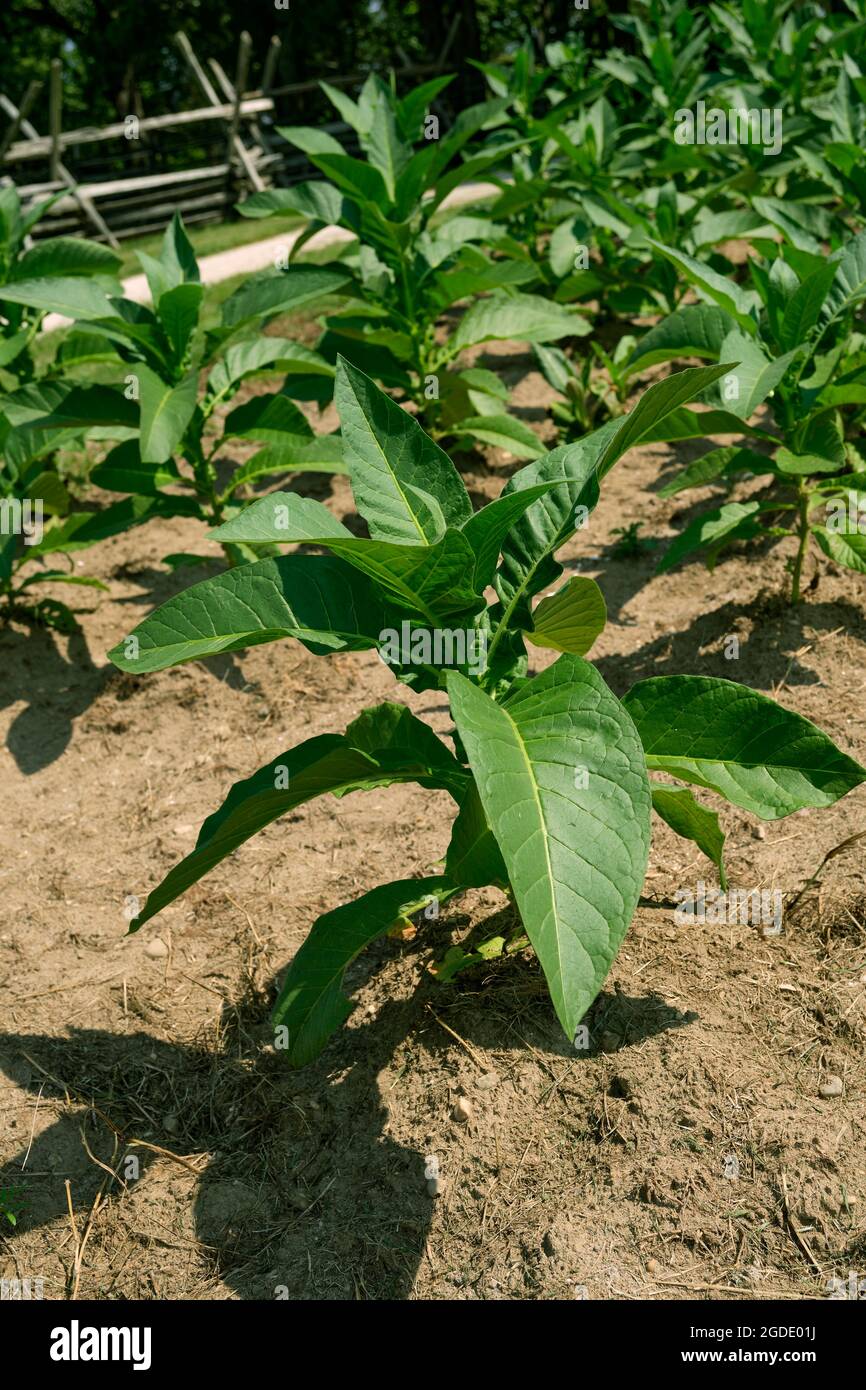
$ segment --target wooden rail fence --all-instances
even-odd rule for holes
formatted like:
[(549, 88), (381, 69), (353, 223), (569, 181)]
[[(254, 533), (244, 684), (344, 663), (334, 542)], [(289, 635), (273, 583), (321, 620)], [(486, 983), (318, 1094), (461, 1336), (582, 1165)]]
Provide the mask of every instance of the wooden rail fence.
[[(17, 106), (7, 94), (0, 92), (0, 110), (10, 122), (0, 133), (0, 183), (14, 182), (26, 206), (47, 197), (55, 199), (46, 217), (34, 228), (34, 235), (83, 234), (117, 247), (121, 238), (161, 230), (176, 209), (188, 223), (222, 219), (242, 194), (309, 176), (308, 161), (274, 135), (275, 99), (316, 91), (317, 81), (273, 86), (282, 42), (276, 35), (271, 39), (264, 62), (260, 89), (247, 90), (252, 44), (248, 33), (241, 34), (233, 80), (214, 58), (203, 66), (184, 32), (174, 37), (204, 104), (189, 110), (150, 116), (132, 116), (104, 126), (63, 130), (62, 71), (60, 60), (52, 60), (49, 76), (48, 133), (41, 135), (29, 118), (44, 83), (32, 80)], [(150, 142), (164, 132), (188, 133), (196, 127), (198, 145), (210, 156), (188, 168), (154, 168), (161, 158)], [(406, 62), (396, 75), (413, 78), (441, 72), (457, 30), (457, 16), (437, 61), (419, 66)], [(365, 74), (328, 78), (336, 87), (359, 86)], [(340, 121), (321, 126), (322, 130), (354, 139), (354, 133)], [(119, 147), (128, 174), (116, 176)]]

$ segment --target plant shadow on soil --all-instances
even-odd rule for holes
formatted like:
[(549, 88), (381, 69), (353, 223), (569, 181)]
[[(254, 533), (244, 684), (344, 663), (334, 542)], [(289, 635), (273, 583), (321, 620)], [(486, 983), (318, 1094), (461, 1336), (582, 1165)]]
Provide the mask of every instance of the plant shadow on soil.
[[(9, 628), (0, 635), (0, 662), (3, 668), (0, 708), (23, 704), (9, 726), (5, 745), (24, 776), (37, 774), (60, 758), (72, 741), (76, 719), (86, 713), (112, 683), (121, 691), (140, 678), (126, 676), (113, 666), (95, 664), (84, 632), (80, 629), (67, 635), (38, 628)], [(233, 654), (225, 653), (197, 664), (234, 690), (253, 689)]]
[[(7, 1246), (36, 1227), (58, 1225), (52, 1244), (72, 1271), (74, 1249), (66, 1244), (68, 1215), (67, 1178), (80, 1237), (100, 1188), (105, 1188), (111, 1208), (98, 1217), (99, 1236), (87, 1247), (88, 1288), (81, 1294), (111, 1299), (118, 1244), (130, 1238), (161, 1244), (153, 1226), (163, 1226), (165, 1259), (186, 1244), (240, 1299), (409, 1299), (430, 1232), (434, 1204), (424, 1181), (424, 1154), (390, 1137), (388, 1103), (376, 1083), (401, 1049), (397, 1082), (410, 1083), (424, 1052), (435, 1073), (453, 1077), (443, 1096), (436, 1095), (430, 1138), (446, 1124), (456, 1090), (452, 1026), (480, 1065), (484, 1052), (528, 1054), (533, 1048), (574, 1059), (575, 1051), (559, 1031), (536, 964), (524, 956), (504, 961), (491, 982), (489, 968), (468, 973), (458, 986), (438, 986), (426, 972), (406, 998), (383, 997), (372, 1019), (338, 1034), (319, 1061), (300, 1071), (290, 1071), (272, 1045), (267, 1016), (277, 985), (224, 1007), (217, 1035), (182, 1046), (141, 1031), (122, 1038), (104, 1031), (70, 1028), (68, 1038), (8, 1033), (0, 1036), (0, 1066), (19, 1087), (44, 1100), (53, 1093), (66, 1111), (28, 1143), (29, 1119), (22, 1121), (21, 1150), (0, 1168), (0, 1188), (25, 1193), (26, 1204)], [(616, 993), (600, 995), (588, 1019), (592, 1044), (584, 1056), (594, 1056), (612, 1033), (622, 1046), (693, 1021), (652, 994), (636, 999)], [(423, 948), (382, 942), (352, 967), (352, 993), (399, 956), (401, 970)], [(174, 1180), (188, 1184), (189, 1231), (159, 1223), (161, 1183)], [(429, 1073), (422, 1065), (417, 1104), (429, 1103)], [(137, 1139), (185, 1157), (186, 1167), (133, 1141)], [(485, 937), (501, 928), (501, 911), (480, 925)], [(467, 920), (459, 915), (438, 929), (449, 936)], [(144, 1202), (147, 1234), (135, 1234)], [(138, 1178), (129, 1176), (128, 1158), (138, 1159)], [(200, 1267), (194, 1294), (200, 1297)]]
[[(696, 655), (700, 654), (700, 675), (732, 680), (772, 693), (777, 685), (812, 686), (821, 684), (820, 675), (801, 659), (808, 654), (797, 649), (815, 644), (803, 636), (803, 624), (825, 635), (843, 629), (854, 635), (863, 631), (863, 614), (852, 605), (842, 601), (827, 603), (812, 601), (800, 612), (789, 607), (786, 602), (771, 594), (757, 609), (755, 602), (728, 601), (694, 619), (687, 627), (663, 632), (626, 653), (599, 657), (593, 662), (615, 693), (621, 696), (638, 680), (661, 675), (678, 675), (696, 670)], [(736, 660), (726, 656), (727, 640), (737, 636)], [(616, 593), (616, 583), (605, 588)]]

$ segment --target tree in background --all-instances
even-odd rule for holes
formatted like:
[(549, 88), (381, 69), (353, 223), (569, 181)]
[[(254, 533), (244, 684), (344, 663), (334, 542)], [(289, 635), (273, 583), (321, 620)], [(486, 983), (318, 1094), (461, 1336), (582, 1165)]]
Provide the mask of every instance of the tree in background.
[[(292, 83), (368, 70), (436, 62), (458, 13), (461, 19), (448, 64), (459, 75), (452, 97), (459, 106), (480, 98), (484, 85), (469, 59), (491, 60), (532, 36), (538, 48), (582, 26), (591, 45), (603, 44), (607, 6), (594, 0), (591, 16), (581, 15), (565, 0), (511, 0), (504, 6), (497, 0), (376, 0), (316, 0), (315, 5), (249, 4), (249, 0), (14, 0), (6, 0), (0, 10), (0, 90), (17, 101), (32, 78), (45, 78), (53, 56), (63, 59), (65, 125), (109, 122), (130, 113), (155, 114), (185, 107), (191, 98), (191, 77), (172, 39), (177, 30), (185, 29), (202, 61), (215, 56), (232, 75), (238, 34), (247, 28), (253, 39), (252, 85), (258, 84), (270, 36), (277, 33), (282, 40), (278, 83)], [(32, 117), (41, 130), (47, 126), (47, 83)]]

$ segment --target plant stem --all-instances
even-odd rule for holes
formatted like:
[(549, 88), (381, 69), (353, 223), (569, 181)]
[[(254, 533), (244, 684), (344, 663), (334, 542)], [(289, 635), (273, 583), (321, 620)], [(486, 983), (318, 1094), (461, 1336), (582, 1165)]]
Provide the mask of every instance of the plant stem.
[(808, 544), (809, 535), (808, 504), (808, 494), (801, 481), (798, 486), (798, 527), (799, 543), (792, 576), (791, 602), (794, 606), (801, 601), (801, 594), (800, 590), (803, 565)]

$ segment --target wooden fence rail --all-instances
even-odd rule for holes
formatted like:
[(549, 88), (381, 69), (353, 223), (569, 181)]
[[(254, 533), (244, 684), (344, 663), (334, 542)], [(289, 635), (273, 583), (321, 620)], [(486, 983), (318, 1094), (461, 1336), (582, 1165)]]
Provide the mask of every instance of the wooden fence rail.
[[(210, 76), (198, 58), (186, 34), (178, 33), (174, 39), (205, 104), (190, 110), (151, 116), (128, 116), (124, 121), (63, 131), (62, 67), (58, 59), (52, 60), (48, 75), (49, 133), (39, 133), (28, 117), (44, 83), (31, 81), (18, 107), (8, 95), (0, 93), (0, 110), (10, 119), (5, 131), (0, 130), (0, 183), (14, 182), (25, 204), (61, 193), (33, 234), (37, 236), (82, 233), (117, 247), (120, 238), (159, 230), (177, 208), (188, 222), (219, 219), (243, 194), (308, 175), (307, 159), (271, 136), (276, 97), (311, 92), (319, 87), (315, 81), (273, 86), (281, 45), (278, 37), (272, 37), (265, 58), (260, 89), (246, 90), (252, 39), (246, 31), (241, 34), (233, 82), (215, 59), (209, 60)], [(209, 125), (216, 126), (212, 151), (198, 166), (185, 169), (155, 169), (148, 137)], [(396, 76), (415, 78), (442, 71), (457, 29), (455, 19), (437, 62), (420, 65), (405, 63)], [(90, 148), (98, 157), (83, 160), (89, 171), (85, 181), (77, 181), (63, 157)], [(117, 140), (124, 141), (125, 177), (98, 177), (117, 167)], [(362, 83), (366, 74), (330, 78), (332, 86), (349, 87)], [(321, 128), (342, 135), (350, 134), (348, 126), (336, 121)], [(107, 153), (102, 163), (98, 156), (101, 148)]]

